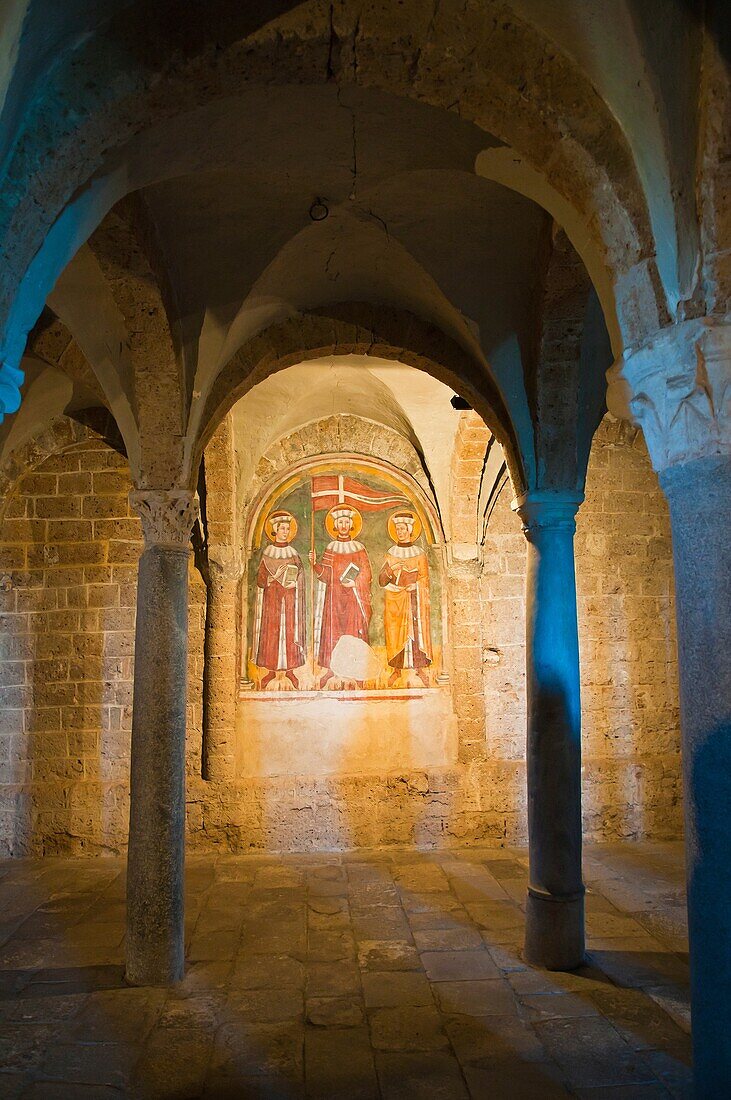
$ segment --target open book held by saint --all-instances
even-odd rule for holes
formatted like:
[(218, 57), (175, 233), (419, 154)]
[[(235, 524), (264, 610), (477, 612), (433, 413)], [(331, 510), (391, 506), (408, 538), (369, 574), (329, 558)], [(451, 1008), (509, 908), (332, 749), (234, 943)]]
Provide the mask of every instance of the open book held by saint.
[(252, 647), (252, 660), (258, 666), (267, 670), (260, 683), (261, 689), (265, 689), (280, 670), (296, 689), (300, 684), (293, 670), (305, 664), (306, 630), (305, 581), (302, 560), (291, 542), (296, 530), (296, 522), (290, 513), (278, 510), (269, 517), (267, 527), (273, 540), (263, 551), (256, 579), (257, 590)]

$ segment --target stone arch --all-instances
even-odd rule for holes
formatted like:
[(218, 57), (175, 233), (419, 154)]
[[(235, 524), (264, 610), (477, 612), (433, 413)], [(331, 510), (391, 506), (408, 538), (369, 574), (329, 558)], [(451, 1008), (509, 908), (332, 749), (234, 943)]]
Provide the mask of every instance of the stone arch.
[(477, 558), (485, 539), (486, 528), (496, 501), (509, 479), (504, 455), (496, 439), (479, 416), (473, 410), (462, 412), (452, 455), (450, 503), (451, 538), (463, 558)]
[[(488, 0), (455, 20), (451, 3), (429, 14), (416, 0), (399, 11), (399, 35), (378, 5), (367, 13), (320, 3), (278, 5), (274, 20), (252, 15), (232, 0), (209, 4), (201, 24), (186, 5), (127, 7), (58, 64), (15, 147), (8, 177), (16, 182), (0, 210), (6, 257), (0, 305), (7, 318), (3, 339), (3, 380), (0, 397), (7, 412), (17, 408), (18, 364), (26, 334), (61, 268), (121, 194), (105, 186), (104, 174), (132, 135), (256, 84), (349, 84), (376, 88), (446, 110), (459, 106), (460, 115), (517, 151), (594, 228), (593, 244), (606, 263), (622, 301), (644, 296), (653, 319), (668, 317), (656, 268), (648, 211), (632, 156), (619, 124), (586, 76), (533, 28)], [(76, 195), (80, 206), (66, 219), (61, 213)], [(160, 51), (160, 42), (170, 42), (169, 52)]]
[(525, 485), (531, 473), (525, 467), (526, 456), (518, 448), (516, 435), (502, 400), (483, 366), (472, 356), (438, 329), (407, 312), (381, 308), (367, 303), (352, 303), (297, 315), (260, 333), (241, 348), (217, 377), (207, 397), (197, 430), (197, 441), (188, 465), (190, 471), (197, 469), (200, 454), (222, 417), (247, 391), (270, 375), (300, 362), (325, 356), (361, 354), (397, 361), (428, 373), (461, 394), (479, 414), (504, 447), (516, 484)]
[(24, 358), (30, 357), (59, 370), (69, 378), (74, 386), (83, 391), (89, 403), (103, 408), (107, 403), (104, 391), (80, 345), (64, 323), (47, 305), (29, 337)]
[(439, 504), (433, 497), (433, 491), (422, 460), (412, 443), (394, 430), (354, 414), (340, 414), (308, 423), (274, 441), (262, 455), (249, 486), (244, 489), (243, 508), (248, 509), (256, 498), (264, 492), (268, 483), (285, 469), (291, 466), (294, 457), (289, 442), (293, 435), (297, 434), (296, 461), (305, 461), (321, 454), (350, 452), (380, 460), (401, 470), (414, 480), (439, 511)]
[(22, 478), (44, 463), (48, 458), (72, 445), (100, 439), (117, 451), (121, 451), (121, 442), (115, 420), (104, 410), (91, 410), (100, 416), (91, 418), (88, 424), (67, 416), (57, 417), (45, 428), (8, 456), (0, 471), (0, 522), (6, 512), (9, 502)]
[[(133, 194), (117, 205), (93, 232), (87, 244), (124, 322), (132, 375), (133, 410), (139, 444), (139, 469), (156, 484), (170, 478), (170, 468), (179, 469), (184, 429), (185, 386), (180, 341), (170, 324), (172, 293), (165, 277), (165, 268), (155, 230), (144, 202), (138, 194)], [(170, 453), (158, 445), (162, 434), (169, 442)], [(124, 256), (125, 264), (121, 271), (118, 258)]]
[(538, 479), (542, 486), (582, 488), (593, 436), (605, 412), (606, 372), (612, 364), (612, 355), (600, 317), (596, 299), (586, 268), (564, 232), (554, 222), (546, 239), (548, 258), (543, 277), (537, 351), (527, 371), (526, 388), (530, 405)]
[[(728, 65), (728, 47), (723, 48), (723, 31), (718, 39), (710, 33), (704, 43), (700, 121), (701, 125), (702, 186), (698, 188), (699, 219), (703, 253), (702, 278), (696, 288), (695, 313), (702, 294), (709, 312), (721, 317), (727, 316), (731, 305), (731, 275), (727, 258), (731, 240), (731, 222), (727, 213), (729, 182), (729, 161), (731, 157), (731, 76)], [(728, 44), (728, 19), (721, 5), (710, 7), (709, 17), (715, 30), (721, 31), (721, 23), (725, 21), (725, 37)]]

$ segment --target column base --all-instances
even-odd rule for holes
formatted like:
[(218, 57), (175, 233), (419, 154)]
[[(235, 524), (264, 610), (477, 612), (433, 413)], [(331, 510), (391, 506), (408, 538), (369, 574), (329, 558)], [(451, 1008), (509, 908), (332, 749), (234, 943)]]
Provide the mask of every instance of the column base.
[(181, 949), (178, 958), (172, 960), (162, 959), (143, 959), (135, 960), (128, 957), (126, 961), (124, 980), (127, 985), (137, 987), (167, 987), (177, 984), (184, 978), (185, 970), (183, 954)]
[(537, 894), (528, 889), (526, 901), (526, 913), (524, 957), (528, 963), (550, 970), (573, 970), (585, 963), (584, 894), (563, 898)]

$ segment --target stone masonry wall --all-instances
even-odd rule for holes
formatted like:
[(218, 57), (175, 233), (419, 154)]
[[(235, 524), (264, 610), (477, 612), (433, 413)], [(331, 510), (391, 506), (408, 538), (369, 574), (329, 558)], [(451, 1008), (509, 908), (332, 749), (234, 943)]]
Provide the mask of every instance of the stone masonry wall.
[[(587, 839), (622, 837), (674, 837), (682, 834), (680, 745), (671, 545), (668, 512), (639, 431), (606, 417), (594, 438), (585, 497), (577, 519), (576, 562), (582, 694), (583, 792), (584, 830)], [(511, 487), (505, 486), (490, 521), (484, 550), (482, 584), (487, 758), (523, 761), (525, 738), (524, 607), (525, 544), (519, 520), (510, 508)], [(522, 765), (518, 783), (524, 784)]]
[(453, 688), (454, 706), (458, 719), (459, 761), (466, 764), (486, 760), (486, 704), (482, 671), (484, 657), (483, 634), (485, 624), (481, 599), (480, 534), (479, 509), (480, 485), (490, 433), (483, 420), (473, 410), (461, 414), (452, 458), (451, 481), (451, 516), (452, 550), (449, 574), (450, 608), (450, 630), (453, 640)]
[[(89, 854), (121, 850), (127, 841), (137, 560), (142, 548), (140, 521), (129, 508), (130, 474), (125, 459), (100, 440), (78, 429), (75, 434), (88, 436), (43, 459), (16, 482), (5, 506), (0, 547), (0, 848), (1, 854)], [(192, 570), (190, 607), (191, 633), (189, 684), (189, 771), (199, 767), (203, 584)]]
[[(458, 716), (459, 754), (455, 767), (423, 769), (385, 776), (283, 777), (218, 786), (216, 794), (197, 783), (190, 808), (195, 820), (192, 844), (230, 848), (314, 849), (396, 844), (504, 843), (526, 841), (524, 744), (525, 740), (524, 624), (525, 542), (518, 519), (510, 509), (511, 487), (504, 488), (490, 520), (484, 551), (477, 545), (479, 484), (488, 431), (474, 414), (463, 415), (453, 465), (452, 552), (448, 575), (454, 709)], [(597, 434), (577, 539), (584, 717), (585, 828), (588, 837), (675, 836), (681, 832), (679, 739), (675, 678), (671, 563), (667, 512), (640, 435), (607, 419)]]
[(6, 506), (0, 551), (2, 630), (0, 717), (2, 732), (2, 851), (13, 854), (99, 851), (118, 848), (127, 834), (129, 746), (131, 727), (133, 645), (136, 593), (136, 566), (141, 544), (139, 521), (128, 509), (129, 476), (124, 459), (100, 441), (91, 437), (49, 457), (21, 479)]
[[(38, 462), (15, 482), (6, 504), (0, 560), (0, 851), (11, 854), (97, 853), (120, 850), (126, 843), (136, 568), (141, 546), (139, 522), (128, 508), (129, 474), (124, 459), (90, 434)], [(285, 777), (245, 782), (206, 782), (201, 779), (202, 694), (205, 587), (191, 560), (188, 737), (188, 828), (192, 847), (303, 849), (398, 844), (498, 843), (525, 840), (524, 698), (523, 643), (525, 545), (506, 487), (492, 515), (483, 552), (469, 556), (467, 527), (454, 529), (464, 557), (452, 557), (448, 578), (453, 655), (452, 681), (459, 724), (459, 758), (454, 767), (380, 776)], [(671, 558), (667, 513), (640, 436), (607, 418), (597, 434), (576, 540), (584, 717), (585, 832), (588, 837), (673, 836), (680, 833), (680, 771)], [(466, 423), (462, 455), (459, 477), (477, 476), (479, 440)], [(475, 532), (471, 506), (462, 519)]]

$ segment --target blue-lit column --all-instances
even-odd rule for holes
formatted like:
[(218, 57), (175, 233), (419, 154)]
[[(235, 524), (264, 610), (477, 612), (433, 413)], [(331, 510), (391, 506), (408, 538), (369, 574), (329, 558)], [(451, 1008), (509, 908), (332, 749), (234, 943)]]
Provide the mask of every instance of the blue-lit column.
[(582, 877), (581, 754), (580, 678), (574, 556), (575, 515), (583, 495), (551, 491), (532, 491), (515, 502), (528, 544), (526, 590), (527, 754), (528, 811), (530, 875), (526, 907), (525, 956), (529, 962), (551, 969), (574, 969), (584, 961), (584, 889)]
[(694, 1087), (698, 1100), (726, 1100), (731, 1080), (731, 745), (731, 359), (731, 326), (721, 318), (702, 317), (667, 326), (610, 370), (607, 402), (611, 411), (641, 425), (652, 463), (669, 504), (674, 557), (688, 904)]
[(685, 803), (685, 833), (690, 951), (694, 1077), (697, 1096), (709, 1099), (727, 1097), (731, 1088), (731, 879), (728, 872), (731, 859), (731, 457), (722, 454), (668, 467), (659, 477), (670, 506), (674, 555)]

